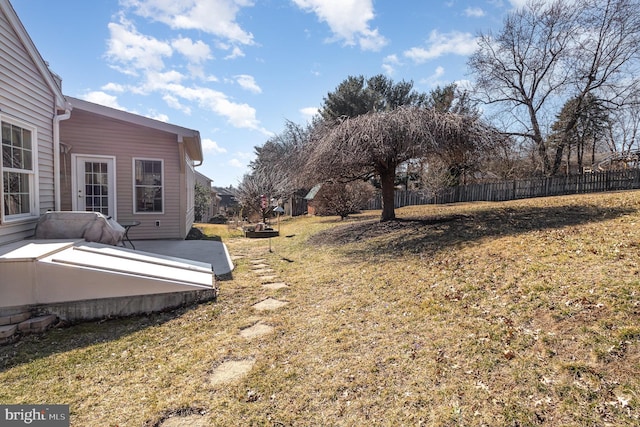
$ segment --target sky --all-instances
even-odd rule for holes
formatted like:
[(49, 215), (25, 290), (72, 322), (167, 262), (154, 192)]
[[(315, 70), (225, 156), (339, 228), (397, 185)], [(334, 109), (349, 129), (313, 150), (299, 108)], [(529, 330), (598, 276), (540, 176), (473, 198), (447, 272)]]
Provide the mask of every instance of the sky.
[(205, 161), (196, 170), (212, 179), (214, 187), (238, 186), (254, 156), (254, 149), (283, 130), (285, 121), (306, 124), (323, 104), (323, 99), (348, 77), (383, 74), (395, 81), (413, 81), (415, 89), (424, 93), (453, 82), (462, 83), (473, 79), (466, 69), (467, 58), (474, 51), (477, 33), (500, 30), (505, 15), (525, 0), (447, 0), (58, 0), (10, 0), (13, 6), (44, 60), (63, 79), (63, 94), (200, 131)]

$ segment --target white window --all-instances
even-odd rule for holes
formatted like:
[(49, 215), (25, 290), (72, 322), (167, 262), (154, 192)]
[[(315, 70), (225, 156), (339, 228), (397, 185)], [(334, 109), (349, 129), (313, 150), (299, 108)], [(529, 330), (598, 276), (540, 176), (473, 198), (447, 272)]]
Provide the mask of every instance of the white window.
[(134, 213), (163, 213), (164, 185), (163, 161), (151, 159), (134, 159)]
[(2, 172), (1, 176), (2, 186), (2, 219), (8, 221), (37, 215), (36, 179), (35, 169), (36, 159), (35, 146), (35, 131), (3, 120), (1, 124), (2, 142), (2, 161), (0, 169)]

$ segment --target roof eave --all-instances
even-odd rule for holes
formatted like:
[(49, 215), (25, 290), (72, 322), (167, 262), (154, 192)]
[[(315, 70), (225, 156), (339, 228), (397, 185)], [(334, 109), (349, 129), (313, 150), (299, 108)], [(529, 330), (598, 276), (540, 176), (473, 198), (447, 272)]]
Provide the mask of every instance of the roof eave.
[(17, 34), (36, 66), (41, 75), (51, 90), (54, 95), (55, 99), (56, 108), (64, 110), (69, 108), (61, 89), (57, 83), (52, 73), (47, 64), (42, 57), (36, 47), (12, 6), (8, 0), (0, 0), (0, 8)]

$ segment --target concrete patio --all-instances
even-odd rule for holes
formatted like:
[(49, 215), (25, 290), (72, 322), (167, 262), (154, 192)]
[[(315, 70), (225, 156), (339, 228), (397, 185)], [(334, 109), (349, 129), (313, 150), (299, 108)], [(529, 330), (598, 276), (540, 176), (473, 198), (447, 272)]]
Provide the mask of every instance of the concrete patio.
[[(234, 267), (226, 247), (223, 242), (208, 240), (134, 240), (133, 243), (135, 247), (136, 251), (140, 251), (178, 258), (186, 259), (210, 264), (215, 275), (222, 276), (231, 273)], [(126, 247), (131, 247), (127, 242)]]

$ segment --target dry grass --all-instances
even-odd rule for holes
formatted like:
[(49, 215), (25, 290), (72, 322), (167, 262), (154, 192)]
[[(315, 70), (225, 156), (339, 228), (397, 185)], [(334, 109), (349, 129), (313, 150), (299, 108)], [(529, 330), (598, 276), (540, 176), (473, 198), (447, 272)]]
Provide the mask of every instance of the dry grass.
[[(640, 192), (622, 193), (540, 199), (512, 202), (402, 208), (397, 213), (402, 221), (379, 224), (374, 211), (343, 222), (333, 218), (302, 218), (282, 222), (281, 237), (273, 239), (270, 253), (267, 240), (222, 236), (232, 255), (243, 254), (231, 280), (222, 282), (219, 302), (152, 316), (78, 325), (23, 339), (15, 345), (0, 348), (0, 403), (69, 403), (74, 426), (153, 426), (170, 414), (199, 415), (207, 425), (305, 426), (309, 425), (550, 426), (632, 426), (640, 424)], [(248, 376), (225, 386), (210, 385), (210, 373), (226, 360), (256, 360)], [(273, 291), (263, 289), (249, 264), (251, 258), (263, 258), (290, 287)], [(275, 328), (273, 333), (246, 341), (238, 332), (260, 321)], [(290, 303), (275, 312), (256, 312), (250, 306), (270, 296)]]

